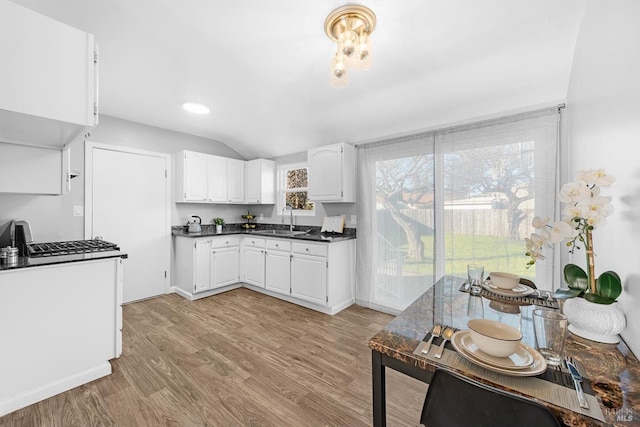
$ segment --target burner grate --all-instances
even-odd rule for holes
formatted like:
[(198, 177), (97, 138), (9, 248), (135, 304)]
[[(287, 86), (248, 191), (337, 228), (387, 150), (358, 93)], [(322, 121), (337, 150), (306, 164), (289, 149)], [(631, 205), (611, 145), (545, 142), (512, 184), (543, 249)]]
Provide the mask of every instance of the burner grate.
[(38, 257), (63, 255), (78, 254), (94, 252), (113, 251), (119, 250), (119, 248), (116, 244), (103, 240), (95, 240), (82, 240), (57, 242), (35, 243), (31, 243), (27, 244), (30, 257)]

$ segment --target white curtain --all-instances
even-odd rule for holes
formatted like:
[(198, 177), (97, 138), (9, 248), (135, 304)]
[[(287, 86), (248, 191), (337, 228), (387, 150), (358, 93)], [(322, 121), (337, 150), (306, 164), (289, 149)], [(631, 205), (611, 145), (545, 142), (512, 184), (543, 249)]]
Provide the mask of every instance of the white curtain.
[(357, 279), (356, 298), (358, 304), (394, 314), (404, 309), (443, 275), (466, 276), (466, 264), (471, 263), (484, 265), (486, 274), (492, 271), (511, 271), (534, 280), (539, 288), (552, 290), (561, 284), (553, 281), (555, 257), (550, 249), (548, 259), (527, 270), (524, 239), (532, 231), (530, 225), (533, 215), (553, 216), (557, 206), (559, 122), (559, 108), (553, 108), (358, 146), (358, 206)]

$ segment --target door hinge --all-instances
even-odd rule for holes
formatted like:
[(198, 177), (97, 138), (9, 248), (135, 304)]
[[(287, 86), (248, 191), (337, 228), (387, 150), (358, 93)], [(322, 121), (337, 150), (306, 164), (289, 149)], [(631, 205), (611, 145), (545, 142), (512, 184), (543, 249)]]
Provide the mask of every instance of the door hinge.
[(326, 297), (326, 301), (328, 304), (328, 294)]
[(343, 153), (343, 148), (341, 145), (341, 149), (340, 152)]
[(94, 50), (93, 60), (94, 64), (97, 64), (98, 62), (98, 51), (96, 50)]
[(97, 102), (94, 102), (94, 115), (98, 115), (98, 106)]
[(194, 284), (193, 288), (194, 292), (195, 292), (197, 288), (196, 284)]
[(343, 192), (342, 190), (341, 193), (341, 197), (344, 197)]
[(293, 259), (293, 255), (290, 255), (290, 261), (291, 263)]
[(197, 248), (197, 242), (194, 242), (194, 248)]
[(328, 268), (328, 261), (326, 261), (326, 268)]
[(164, 274), (165, 279), (167, 276), (167, 272), (165, 269)]
[(165, 179), (166, 178), (168, 177), (168, 173), (166, 169), (164, 172)]

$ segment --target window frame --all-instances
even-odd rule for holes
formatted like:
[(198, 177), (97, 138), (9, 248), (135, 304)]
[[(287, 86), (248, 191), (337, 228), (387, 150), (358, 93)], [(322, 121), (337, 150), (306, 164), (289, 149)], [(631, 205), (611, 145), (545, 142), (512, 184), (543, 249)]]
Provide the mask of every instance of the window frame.
[[(306, 187), (296, 188), (295, 191), (287, 191), (286, 184), (286, 176), (288, 171), (295, 169), (307, 169), (307, 174), (309, 168), (307, 162), (298, 162), (294, 163), (290, 163), (278, 165), (277, 170), (277, 216), (285, 216), (284, 209), (285, 207), (286, 193), (291, 192), (309, 192), (308, 186)], [(293, 209), (293, 216), (316, 216), (316, 202), (313, 202), (313, 209), (309, 210)], [(290, 215), (288, 211), (286, 216)]]

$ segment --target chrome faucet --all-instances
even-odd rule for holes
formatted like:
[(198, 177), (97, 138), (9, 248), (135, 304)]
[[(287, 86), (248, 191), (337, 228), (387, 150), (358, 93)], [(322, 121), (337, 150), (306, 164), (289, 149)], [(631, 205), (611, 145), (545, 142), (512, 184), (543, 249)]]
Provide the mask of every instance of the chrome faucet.
[(285, 213), (288, 209), (290, 212), (290, 231), (293, 231), (293, 207), (291, 204), (287, 203), (285, 207), (283, 209), (283, 219), (284, 217), (284, 211)]

